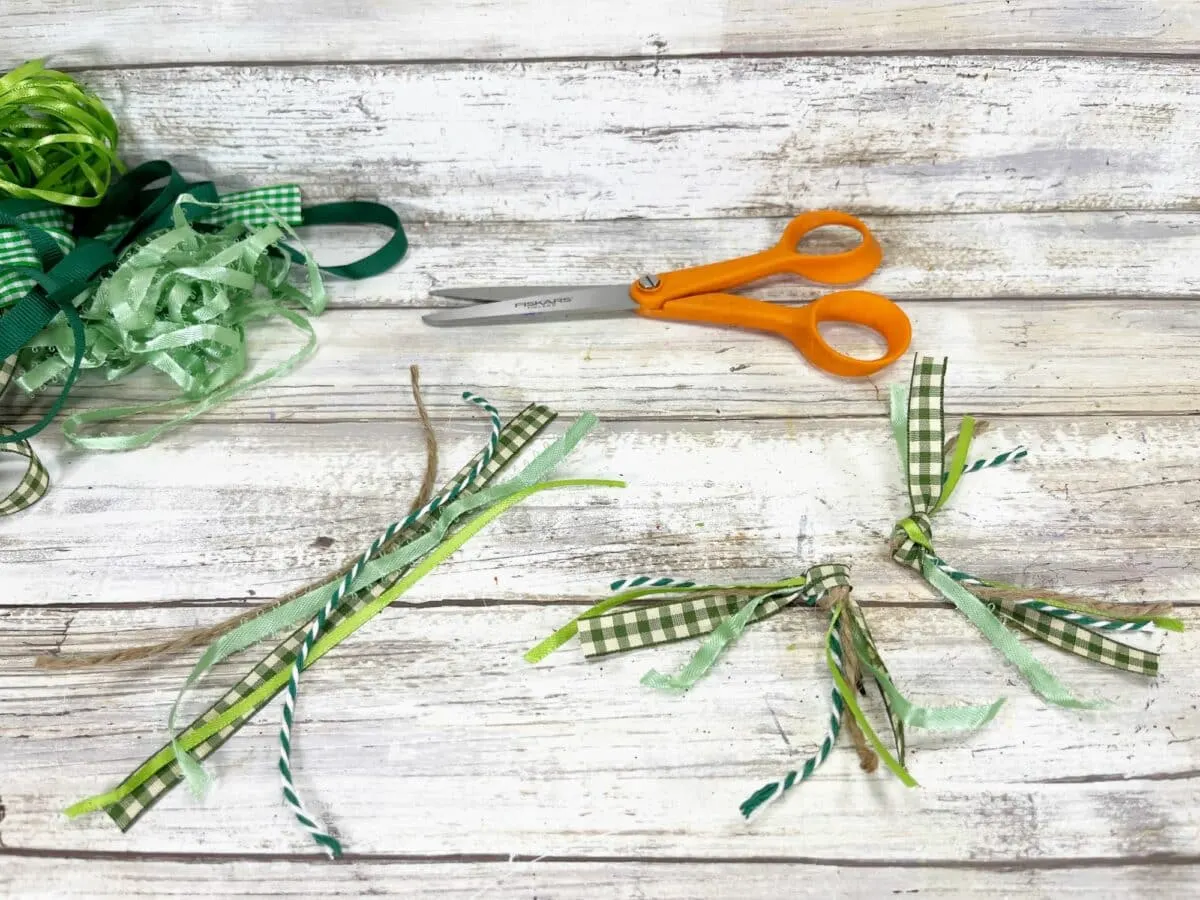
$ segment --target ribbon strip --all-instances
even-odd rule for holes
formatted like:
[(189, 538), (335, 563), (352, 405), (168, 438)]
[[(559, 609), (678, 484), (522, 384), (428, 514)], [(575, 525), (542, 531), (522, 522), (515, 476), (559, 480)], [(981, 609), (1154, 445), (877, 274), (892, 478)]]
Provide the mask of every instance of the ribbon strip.
[[(5, 496), (0, 499), (0, 517), (11, 515), (30, 507), (43, 497), (49, 488), (49, 474), (27, 440), (8, 443), (0, 443), (0, 453), (7, 453), (23, 457), (27, 460), (27, 467), (18, 484)], [(11, 380), (15, 365), (14, 359), (0, 361), (0, 398), (5, 393)], [(17, 433), (12, 429), (0, 425), (0, 435), (9, 435)]]
[[(997, 616), (1048, 643), (1116, 668), (1146, 674), (1157, 673), (1158, 655), (1114, 641), (1100, 632), (1144, 630), (1154, 627), (1154, 618), (1138, 615), (1123, 616), (1110, 605), (1107, 618), (1089, 614), (1085, 603), (1053, 602), (1047, 593), (978, 579), (947, 564), (934, 552), (931, 518), (949, 500), (962, 474), (1024, 458), (1024, 448), (967, 466), (965, 461), (974, 432), (974, 419), (964, 416), (959, 433), (952, 442), (952, 458), (947, 460), (943, 406), (946, 360), (916, 357), (909, 390), (893, 385), (891, 397), (891, 420), (907, 482), (911, 511), (893, 530), (891, 547), (894, 560), (920, 572), (926, 580), (966, 615), (1021, 673), (1038, 694), (1055, 705), (1090, 708), (1099, 704), (1078, 700), (1010, 634)], [(1176, 620), (1162, 619), (1172, 629), (1183, 627)]]

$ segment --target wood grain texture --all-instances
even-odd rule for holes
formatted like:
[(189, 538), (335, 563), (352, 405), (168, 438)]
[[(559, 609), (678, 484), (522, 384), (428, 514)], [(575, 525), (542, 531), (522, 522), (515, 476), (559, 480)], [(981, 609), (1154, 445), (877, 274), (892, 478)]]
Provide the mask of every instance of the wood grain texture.
[[(866, 221), (884, 248), (884, 264), (861, 286), (899, 300), (976, 299), (994, 301), (1055, 298), (1184, 299), (1200, 296), (1200, 278), (1192, 267), (1178, 265), (1180, 259), (1200, 255), (1200, 213), (1154, 213), (1097, 211), (1076, 213), (870, 216)], [(428, 297), (431, 289), (477, 285), (601, 284), (631, 282), (644, 272), (659, 272), (752, 253), (777, 243), (788, 220), (781, 217), (581, 222), (539, 222), (405, 223), (412, 252), (399, 266), (378, 277), (356, 282), (327, 279), (332, 305), (347, 307), (447, 306), (447, 302)], [(351, 261), (384, 237), (358, 229), (308, 230), (307, 237), (317, 259), (326, 265)], [(753, 286), (754, 295), (777, 300), (807, 300), (831, 290), (790, 277)], [(849, 246), (842, 229), (827, 228), (815, 232), (800, 245), (803, 252), (834, 252)]]
[(834, 207), (866, 214), (1122, 209), (1196, 209), (1198, 196), (1192, 168), (1200, 138), (1200, 96), (1190, 62), (1143, 59), (865, 56), (405, 65), (256, 66), (86, 71), (80, 77), (99, 91), (125, 125), (124, 147), (131, 160), (166, 156), (190, 172), (252, 183), (299, 180), (313, 199), (377, 197), (396, 205), (406, 221), (495, 221), (734, 217), (792, 214), (796, 209)]
[[(883, 773), (867, 778), (847, 744), (800, 791), (747, 826), (736, 811), (746, 794), (812, 752), (828, 702), (827, 674), (819, 655), (820, 612), (798, 608), (749, 629), (705, 681), (683, 697), (651, 691), (636, 683), (647, 668), (676, 669), (695, 647), (686, 643), (587, 663), (573, 645), (537, 668), (526, 665), (519, 654), (566, 619), (562, 607), (393, 610), (370, 623), (306, 677), (296, 730), (296, 777), (354, 853), (366, 855), (543, 854), (581, 858), (759, 859), (980, 864), (1033, 858), (1060, 861), (1194, 858), (1200, 831), (1193, 809), (1200, 800), (1200, 695), (1187, 661), (1198, 649), (1196, 631), (1174, 636), (1163, 674), (1154, 683), (1043, 648), (1034, 651), (1082, 695), (1108, 699), (1110, 708), (1090, 713), (1044, 707), (957, 611), (936, 609), (869, 610), (872, 626), (896, 682), (920, 701), (979, 702), (1009, 698), (998, 719), (979, 733), (952, 736), (911, 733), (910, 766), (923, 787), (909, 790)], [(82, 649), (108, 643), (114, 628), (144, 639), (223, 611), (157, 610), (8, 610), (0, 613), (8, 639), (0, 656), (5, 715), (0, 722), (0, 754), (23, 778), (4, 780), (4, 846), (138, 853), (304, 854), (312, 851), (288, 822), (272, 772), (278, 708), (274, 703), (212, 761), (218, 784), (201, 807), (181, 788), (124, 836), (101, 814), (66, 823), (58, 810), (84, 794), (108, 788), (161, 744), (164, 716), (188, 663), (84, 675), (33, 670), (29, 657), (57, 646)], [(226, 664), (209, 679), (203, 695), (211, 697), (252, 662)], [(871, 827), (845, 828), (849, 809), (857, 821)], [(1196, 610), (1184, 611), (1189, 627), (1200, 623)]]
[[(589, 410), (608, 420), (636, 421), (816, 419), (834, 416), (879, 417), (885, 413), (886, 385), (909, 378), (908, 358), (868, 380), (846, 381), (813, 370), (787, 341), (747, 332), (649, 321), (634, 316), (603, 321), (447, 329), (426, 326), (416, 311), (331, 311), (314, 322), (322, 344), (316, 356), (292, 374), (251, 391), (203, 416), (203, 422), (321, 422), (412, 421), (415, 414), (408, 391), (408, 364), (420, 363), (426, 401), (440, 420), (468, 418), (461, 390), (474, 389), (511, 412), (535, 398), (567, 414)], [(1009, 304), (994, 301), (906, 304), (921, 352), (952, 355), (947, 398), (949, 410), (990, 415), (1194, 415), (1200, 408), (1200, 361), (1192, 351), (1200, 335), (1200, 320), (1191, 301), (1108, 300)], [(72, 393), (73, 409), (162, 400), (170, 382), (148, 371), (114, 385), (86, 377)], [(283, 359), (300, 344), (292, 327), (282, 325), (251, 330), (250, 353), (256, 368)], [(868, 357), (879, 351), (873, 341), (849, 327), (829, 330), (841, 349)], [(33, 402), (13, 397), (14, 422), (28, 422), (54, 398), (42, 394)], [(186, 444), (192, 428), (185, 425), (175, 440)], [(420, 445), (400, 449), (406, 457)]]
[[(61, 65), (203, 64), (239, 61), (403, 60), (436, 57), (491, 59), (581, 56), (654, 56), (704, 53), (871, 52), (906, 50), (1067, 50), (1186, 54), (1200, 48), (1200, 26), (1188, 0), (1127, 0), (1117, 3), (975, 0), (950, 4), (916, 0), (812, 0), (800, 10), (789, 0), (655, 0), (646, 3), (623, 0), (570, 4), (546, 0), (516, 0), (502, 4), (473, 0), (412, 0), (331, 5), (314, 0), (224, 0), (219, 18), (201, 2), (132, 4), (126, 0), (67, 0), (48, 8), (37, 0), (7, 0), (0, 37), (0, 56), (22, 56), (35, 46)], [(84, 20), (90, 25), (85, 39), (75, 26)]]
[[(933, 593), (888, 557), (886, 539), (905, 507), (894, 447), (883, 419), (772, 422), (605, 423), (559, 469), (566, 476), (621, 477), (628, 488), (544, 493), (507, 513), (414, 590), (408, 599), (591, 600), (615, 577), (664, 573), (723, 581), (791, 575), (816, 562), (846, 559), (866, 599), (930, 600)], [(0, 559), (7, 589), (20, 605), (95, 603), (123, 605), (188, 600), (269, 598), (331, 570), (364, 547), (407, 507), (425, 461), (415, 423), (372, 422), (359, 425), (202, 425), (131, 454), (47, 453), (55, 488), (34, 510), (0, 524)], [(936, 521), (937, 545), (947, 560), (981, 576), (1140, 600), (1199, 601), (1200, 579), (1193, 561), (1200, 506), (1190, 501), (1200, 462), (1200, 441), (1190, 418), (1065, 417), (998, 419), (976, 447), (981, 456), (1022, 444), (1032, 448), (1029, 459), (1009, 469), (976, 474)], [(446, 469), (459, 465), (482, 443), (486, 426), (461, 415), (449, 428), (438, 423)]]
[(160, 897), (184, 888), (194, 897), (335, 897), (372, 895), (483, 900), (503, 896), (526, 898), (571, 898), (596, 895), (674, 900), (704, 900), (728, 897), (729, 884), (737, 884), (740, 897), (764, 898), (790, 896), (874, 900), (879, 896), (912, 894), (949, 900), (1018, 895), (1036, 900), (1067, 898), (1120, 898), (1155, 893), (1170, 897), (1188, 895), (1200, 877), (1200, 864), (1064, 866), (1060, 868), (1013, 868), (857, 865), (852, 868), (814, 862), (693, 863), (685, 866), (632, 862), (565, 862), (558, 859), (435, 863), (356, 860), (333, 868), (319, 860), (174, 862), (141, 857), (135, 861), (120, 859), (52, 859), (9, 857), (0, 871), (0, 886), (21, 897), (54, 899), (79, 892), (95, 898)]

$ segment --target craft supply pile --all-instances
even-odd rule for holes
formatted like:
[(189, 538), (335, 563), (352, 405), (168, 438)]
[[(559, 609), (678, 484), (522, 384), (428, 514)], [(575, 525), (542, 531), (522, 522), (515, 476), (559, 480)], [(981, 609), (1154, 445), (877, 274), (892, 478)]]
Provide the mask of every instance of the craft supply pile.
[[(167, 160), (126, 166), (119, 152), (119, 122), (93, 93), (69, 76), (32, 61), (0, 78), (0, 395), (12, 387), (51, 398), (26, 427), (0, 421), (0, 450), (20, 458), (24, 473), (0, 501), (0, 517), (30, 511), (51, 485), (31, 440), (60, 415), (65, 440), (88, 451), (130, 451), (304, 362), (317, 348), (310, 319), (326, 308), (326, 277), (356, 279), (374, 276), (398, 263), (408, 248), (399, 218), (388, 205), (360, 200), (308, 206), (293, 183), (221, 193), (211, 181), (189, 181)], [(213, 626), (93, 654), (60, 653), (37, 660), (45, 671), (130, 664), (186, 654), (198, 657), (165, 715), (163, 746), (113, 788), (70, 806), (68, 817), (103, 811), (124, 832), (184, 780), (199, 794), (210, 788), (203, 764), (276, 696), (285, 696), (277, 743), (281, 798), (302, 830), (331, 857), (343, 853), (336, 831), (317, 820), (294, 786), (292, 748), (298, 737), (297, 705), (302, 674), (517, 504), (546, 490), (615, 490), (625, 483), (608, 477), (552, 479), (553, 472), (598, 424), (584, 413), (514, 474), (502, 478), (555, 421), (556, 413), (535, 401), (506, 420), (487, 400), (464, 389), (465, 407), (486, 417), (483, 448), (436, 492), (439, 451), (413, 366), (412, 397), (425, 435), (425, 478), (409, 509), (342, 568), (305, 588)], [(882, 765), (905, 785), (917, 786), (905, 760), (912, 729), (948, 732), (984, 728), (1002, 711), (1003, 697), (977, 705), (920, 706), (906, 697), (889, 673), (852, 582), (853, 559), (807, 559), (765, 583), (714, 584), (672, 575), (624, 576), (610, 583), (612, 593), (529, 650), (525, 660), (537, 664), (576, 638), (587, 659), (692, 638), (703, 638), (691, 661), (674, 675), (649, 670), (641, 682), (649, 689), (684, 693), (695, 686), (751, 625), (781, 613), (796, 615), (795, 628), (819, 627), (831, 685), (823, 738), (813, 755), (763, 786), (749, 785), (740, 812), (747, 818), (811, 777), (846, 731), (866, 773)], [(777, 247), (733, 260), (643, 276), (630, 285), (465, 287), (436, 292), (470, 304), (425, 316), (428, 325), (485, 326), (625, 314), (763, 331), (787, 338), (814, 367), (841, 378), (880, 373), (907, 353), (913, 335), (908, 317), (892, 300), (863, 290), (841, 290), (795, 308), (726, 292), (771, 276), (789, 273), (826, 286), (858, 283), (884, 263), (884, 250), (863, 220), (840, 211), (805, 212), (788, 223)], [(1085, 710), (1104, 706), (1095, 698), (1079, 697), (1033, 654), (1018, 633), (1116, 669), (1155, 676), (1162, 633), (1183, 629), (1165, 603), (1114, 603), (977, 577), (943, 559), (935, 549), (933, 520), (972, 473), (1032, 461), (1033, 451), (1021, 446), (975, 452), (980, 426), (970, 415), (948, 428), (944, 411), (946, 359), (917, 354), (908, 380), (891, 385), (887, 409), (909, 509), (891, 529), (888, 553), (963, 614), (1046, 703)], [(321, 267), (300, 239), (298, 228), (336, 224), (375, 225), (393, 233), (382, 247), (345, 266)], [(118, 384), (141, 369), (157, 372), (162, 401), (80, 410), (71, 408), (72, 388), (82, 378)], [(178, 718), (208, 671), (231, 656), (257, 646), (261, 656), (234, 685), (181, 728)], [(887, 348), (877, 359), (857, 359), (832, 348), (819, 329), (827, 321), (850, 322), (879, 332)], [(256, 366), (251, 325), (284, 322), (298, 333), (296, 349), (284, 360)], [(854, 249), (826, 254), (801, 253), (796, 247), (811, 231), (828, 226), (850, 227), (860, 238)], [(885, 728), (873, 721), (865, 687), (875, 685)], [(820, 610), (820, 624), (807, 625), (805, 610)]]

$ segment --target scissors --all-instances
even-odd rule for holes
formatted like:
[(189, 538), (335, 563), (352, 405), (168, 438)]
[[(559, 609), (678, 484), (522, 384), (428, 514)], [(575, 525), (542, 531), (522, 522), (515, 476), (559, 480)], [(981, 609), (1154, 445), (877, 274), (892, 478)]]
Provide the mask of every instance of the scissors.
[[(601, 317), (632, 312), (651, 318), (714, 324), (773, 332), (789, 340), (814, 366), (837, 376), (867, 376), (889, 365), (907, 351), (911, 338), (911, 323), (897, 304), (879, 294), (856, 290), (836, 291), (798, 308), (723, 292), (774, 275), (789, 273), (823, 284), (838, 285), (858, 281), (873, 272), (882, 260), (882, 249), (864, 222), (840, 211), (824, 210), (804, 213), (789, 221), (778, 244), (762, 252), (717, 263), (640, 277), (632, 284), (572, 287), (489, 287), (434, 290), (432, 296), (478, 301), (477, 305), (438, 311), (422, 317), (427, 324), (437, 326), (485, 325), (538, 320), (542, 321)], [(818, 325), (830, 321), (851, 323), (871, 329), (885, 338), (886, 353), (877, 359), (861, 359), (841, 354), (823, 339)], [(858, 232), (862, 241), (851, 250), (825, 254), (801, 253), (795, 248), (813, 230), (830, 225), (846, 226)]]

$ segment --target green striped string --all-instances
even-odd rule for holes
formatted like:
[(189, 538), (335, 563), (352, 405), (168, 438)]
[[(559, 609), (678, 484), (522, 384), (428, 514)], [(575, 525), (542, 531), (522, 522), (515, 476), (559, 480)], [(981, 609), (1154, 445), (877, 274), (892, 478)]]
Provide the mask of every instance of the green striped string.
[(498, 445), (502, 424), (497, 410), (483, 398), (470, 392), (463, 392), (463, 399), (485, 410), (491, 420), (491, 433), (487, 452), (477, 460), (468, 477), (400, 521), (389, 526), (352, 566), (341, 583), (314, 619), (296, 656), (286, 689), (279, 740), (280, 750), (278, 764), (284, 801), (299, 823), (333, 859), (342, 856), (342, 846), (305, 807), (295, 787), (291, 769), (291, 733), (300, 677), (309, 655), (324, 629), (329, 616), (353, 584), (362, 569), (396, 533), (423, 516), (453, 501), (461, 490), (461, 485), (470, 483), (490, 461)]
[[(998, 467), (1011, 462), (1017, 462), (1025, 458), (1028, 454), (1027, 448), (1020, 446), (991, 457), (979, 459), (962, 467), (961, 474), (972, 474), (988, 468)], [(946, 471), (942, 477), (943, 484), (948, 480), (950, 472)]]
[[(816, 753), (809, 757), (800, 768), (788, 771), (781, 779), (768, 783), (757, 790), (740, 805), (741, 814), (748, 819), (757, 811), (781, 797), (794, 786), (809, 779), (820, 765), (827, 759), (839, 736), (845, 705), (840, 689), (835, 685), (830, 694), (831, 708), (826, 733)], [(836, 620), (831, 620), (825, 639), (827, 656), (844, 678), (842, 651), (834, 630)]]

